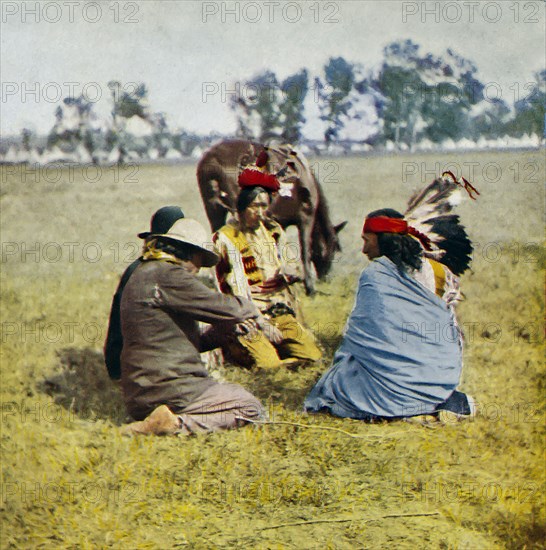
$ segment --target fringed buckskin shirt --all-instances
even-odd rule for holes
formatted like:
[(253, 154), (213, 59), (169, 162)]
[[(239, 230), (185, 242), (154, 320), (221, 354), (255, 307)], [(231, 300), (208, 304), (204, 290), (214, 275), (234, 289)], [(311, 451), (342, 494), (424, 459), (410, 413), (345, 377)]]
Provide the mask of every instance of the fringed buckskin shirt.
[(262, 222), (257, 229), (244, 232), (240, 229), (240, 224), (235, 220), (220, 229), (213, 238), (220, 261), (216, 267), (216, 273), (221, 291), (225, 293), (252, 299), (262, 313), (278, 302), (295, 309), (294, 299), (289, 290), (284, 276), (296, 274), (296, 259), (290, 256), (290, 250), (287, 246), (285, 234), (280, 225), (271, 221), (268, 228)]

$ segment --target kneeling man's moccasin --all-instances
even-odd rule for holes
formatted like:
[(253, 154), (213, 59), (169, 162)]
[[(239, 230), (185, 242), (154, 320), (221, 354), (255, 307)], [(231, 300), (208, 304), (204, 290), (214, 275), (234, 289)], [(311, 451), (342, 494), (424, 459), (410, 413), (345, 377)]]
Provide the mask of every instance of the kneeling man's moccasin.
[(142, 421), (134, 422), (122, 427), (122, 435), (174, 435), (180, 430), (180, 419), (174, 414), (170, 410), (166, 405), (161, 405), (155, 409), (151, 414)]

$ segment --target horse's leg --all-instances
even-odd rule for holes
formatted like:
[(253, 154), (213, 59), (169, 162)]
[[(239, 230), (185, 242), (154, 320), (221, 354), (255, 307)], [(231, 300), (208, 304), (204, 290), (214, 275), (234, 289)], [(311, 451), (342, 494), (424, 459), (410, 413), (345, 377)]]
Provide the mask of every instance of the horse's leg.
[(311, 218), (307, 216), (301, 218), (298, 227), (300, 247), (301, 257), (304, 273), (304, 284), (307, 294), (310, 295), (314, 293), (314, 284), (313, 269), (311, 261), (312, 249), (312, 234), (313, 222)]

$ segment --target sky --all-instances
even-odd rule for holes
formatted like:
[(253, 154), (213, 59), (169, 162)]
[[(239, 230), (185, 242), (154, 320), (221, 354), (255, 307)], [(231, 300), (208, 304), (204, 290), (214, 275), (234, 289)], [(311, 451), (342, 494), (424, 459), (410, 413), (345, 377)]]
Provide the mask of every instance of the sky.
[(72, 92), (83, 93), (94, 102), (97, 115), (107, 116), (111, 106), (107, 82), (117, 79), (128, 92), (135, 88), (133, 83), (143, 82), (148, 86), (151, 111), (166, 113), (169, 126), (203, 134), (213, 132), (234, 133), (237, 121), (229, 108), (229, 97), (234, 95), (234, 83), (249, 78), (268, 68), (281, 79), (305, 67), (314, 75), (319, 74), (329, 58), (341, 56), (371, 69), (381, 61), (383, 48), (392, 41), (409, 38), (421, 46), (421, 53), (430, 52), (439, 55), (448, 48), (477, 64), (479, 78), (510, 104), (527, 95), (534, 73), (546, 68), (545, 5), (544, 0), (452, 1), (347, 0), (339, 1), (195, 1), (191, 0), (137, 1), (88, 1), (66, 0), (21, 2), (1, 0), (0, 66), (1, 89), (0, 120), (1, 136), (18, 134), (25, 126), (40, 134), (47, 133), (54, 123), (54, 112), (61, 99)]

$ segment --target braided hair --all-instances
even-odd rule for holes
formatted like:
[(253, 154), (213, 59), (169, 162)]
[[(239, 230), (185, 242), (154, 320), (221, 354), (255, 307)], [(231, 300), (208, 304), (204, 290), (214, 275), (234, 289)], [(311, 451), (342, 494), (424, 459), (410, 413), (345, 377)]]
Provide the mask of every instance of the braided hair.
[[(380, 254), (390, 259), (397, 267), (399, 271), (404, 272), (411, 270), (420, 270), (422, 263), (423, 251), (419, 242), (408, 234), (386, 233), (377, 233), (378, 246)], [(373, 218), (381, 216), (398, 219), (403, 219), (404, 215), (393, 209), (387, 208), (373, 211), (367, 215), (367, 218)]]

